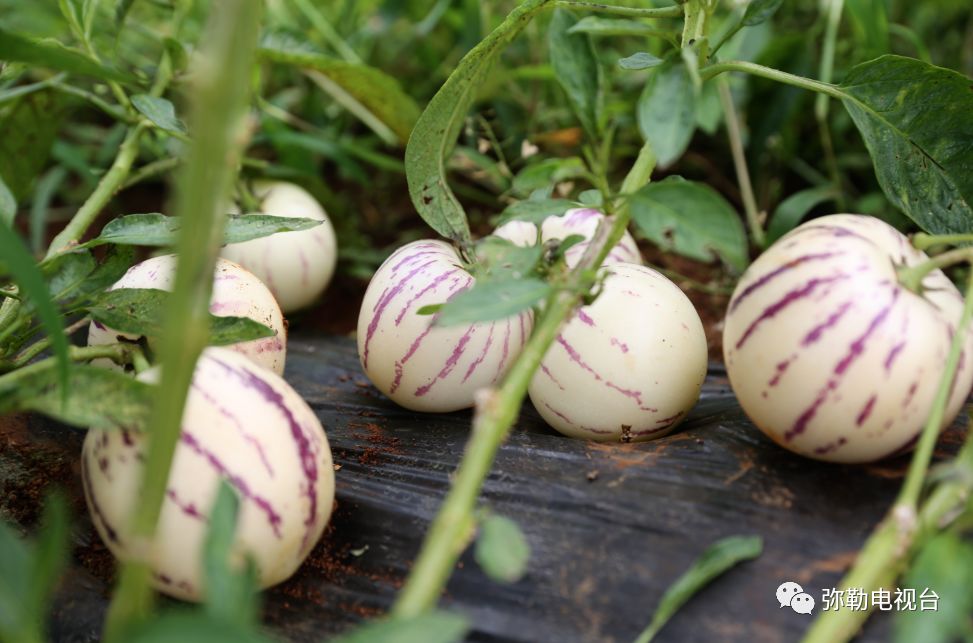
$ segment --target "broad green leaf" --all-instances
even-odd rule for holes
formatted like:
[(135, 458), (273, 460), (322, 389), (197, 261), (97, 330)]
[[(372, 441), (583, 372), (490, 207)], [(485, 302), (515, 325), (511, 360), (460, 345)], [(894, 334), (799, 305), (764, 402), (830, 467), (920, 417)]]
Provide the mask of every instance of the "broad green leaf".
[(131, 98), (132, 105), (146, 118), (161, 129), (172, 133), (183, 134), (187, 131), (184, 123), (177, 117), (174, 105), (167, 99), (146, 94), (135, 94)]
[[(85, 245), (94, 246), (108, 243), (112, 244), (163, 247), (175, 245), (180, 227), (179, 218), (151, 213), (127, 215), (111, 221), (104, 227), (100, 235)], [(246, 214), (244, 215), (229, 215), (224, 232), (224, 244), (237, 243), (262, 237), (281, 232), (304, 230), (318, 226), (323, 222), (317, 219), (281, 217), (259, 214)]]
[(618, 60), (619, 65), (622, 69), (631, 70), (641, 70), (655, 67), (663, 64), (664, 60), (651, 54), (644, 52), (638, 52), (630, 56)]
[(499, 582), (512, 583), (521, 579), (526, 571), (530, 553), (530, 547), (520, 527), (513, 521), (502, 516), (490, 515), (481, 523), (476, 542), (474, 554), (479, 565), (490, 578)]
[(234, 561), (233, 548), (237, 530), (240, 501), (232, 487), (224, 479), (220, 485), (216, 500), (210, 512), (207, 535), (204, 543), (203, 558), (205, 573), (205, 605), (207, 612), (215, 618), (240, 625), (254, 626), (257, 622), (257, 603), (256, 568), (248, 558), (242, 569), (237, 569)]
[(23, 97), (0, 117), (0, 175), (17, 202), (22, 202), (29, 195), (35, 178), (43, 169), (47, 162), (61, 122), (71, 109), (72, 101), (51, 90), (43, 90)]
[(697, 127), (711, 135), (715, 134), (723, 117), (723, 109), (720, 101), (717, 82), (708, 82), (703, 84), (702, 88), (696, 100), (696, 123)]
[[(87, 309), (92, 319), (121, 333), (152, 338), (157, 338), (161, 335), (166, 302), (170, 294), (166, 291), (154, 289), (134, 289), (124, 288), (105, 292), (94, 297)], [(211, 327), (209, 345), (220, 346), (274, 336), (274, 330), (250, 318), (229, 316), (222, 317), (209, 315)]]
[(0, 225), (4, 225), (9, 227), (13, 227), (13, 223), (17, 210), (17, 202), (14, 196), (4, 181), (2, 176), (0, 176)]
[(216, 618), (200, 610), (172, 610), (157, 617), (146, 620), (126, 633), (125, 639), (126, 643), (171, 643), (175, 641), (182, 643), (273, 643), (277, 640), (269, 637), (250, 627)]
[(32, 65), (51, 68), (76, 74), (90, 76), (103, 80), (112, 80), (125, 83), (133, 81), (128, 75), (116, 69), (97, 63), (80, 52), (65, 47), (54, 41), (43, 40), (37, 41), (0, 29), (0, 60), (25, 63)]
[(397, 80), (378, 69), (367, 65), (348, 62), (309, 50), (304, 45), (291, 42), (284, 38), (274, 35), (264, 40), (258, 54), (265, 60), (312, 70), (324, 76), (381, 123), (393, 132), (400, 142), (406, 142), (419, 116), (419, 109), (414, 100), (403, 91)]
[(747, 7), (742, 22), (743, 26), (754, 26), (762, 23), (771, 18), (781, 5), (784, 0), (752, 0)]
[[(895, 642), (947, 643), (961, 640), (970, 634), (970, 615), (973, 610), (973, 594), (969, 588), (969, 573), (973, 566), (973, 544), (949, 532), (934, 536), (925, 543), (901, 583), (900, 587), (916, 589), (916, 611), (900, 610), (895, 612), (894, 623)], [(920, 611), (920, 597), (928, 589), (938, 596), (935, 611)]]
[(889, 200), (926, 231), (935, 234), (964, 233), (973, 230), (973, 161), (973, 93), (970, 80), (959, 73), (900, 56), (883, 56), (852, 68), (840, 88), (848, 96), (843, 102), (863, 137), (872, 158), (879, 183)]
[(57, 359), (57, 375), (62, 387), (62, 393), (66, 394), (68, 379), (68, 341), (65, 334), (61, 315), (54, 304), (46, 283), (44, 275), (34, 262), (33, 258), (19, 237), (6, 225), (0, 223), (0, 256), (7, 272), (11, 274), (21, 293), (35, 309), (43, 327), (51, 341), (52, 348)]
[(650, 143), (655, 153), (659, 167), (663, 168), (669, 166), (683, 154), (688, 146), (695, 128), (695, 91), (692, 79), (685, 65), (676, 61), (670, 61), (656, 69), (649, 79), (638, 101), (637, 110), (638, 124), (644, 140)]
[(586, 165), (579, 157), (567, 157), (563, 158), (548, 158), (525, 167), (513, 178), (512, 189), (515, 194), (526, 196), (537, 190), (551, 187), (558, 183), (587, 176), (588, 172)]
[(453, 147), (479, 88), (496, 58), (505, 47), (526, 25), (530, 19), (555, 0), (527, 0), (515, 8), (499, 26), (465, 55), (420, 116), (410, 137), (406, 150), (407, 177), (412, 201), (420, 215), (435, 231), (468, 247), (471, 243), (471, 236), (465, 212), (448, 185), (445, 168), (445, 161)]
[(552, 17), (548, 31), (549, 56), (558, 81), (568, 97), (574, 112), (589, 135), (596, 138), (600, 136), (603, 128), (602, 114), (604, 97), (603, 74), (590, 39), (585, 33), (575, 32), (571, 29), (579, 24), (570, 12), (557, 8)]
[(456, 643), (462, 640), (470, 629), (468, 619), (459, 614), (435, 610), (414, 617), (373, 621), (359, 627), (349, 633), (329, 640), (328, 643)]
[(688, 181), (677, 175), (644, 187), (633, 195), (629, 202), (632, 217), (642, 234), (661, 247), (698, 260), (710, 261), (717, 255), (738, 272), (742, 272), (748, 263), (747, 238), (739, 216), (725, 199), (707, 185)]
[(548, 217), (560, 215), (575, 206), (571, 201), (563, 199), (527, 199), (512, 204), (503, 210), (498, 221), (498, 226), (513, 220), (529, 221), (538, 224)]
[(672, 584), (663, 596), (648, 628), (636, 639), (636, 643), (649, 643), (675, 613), (697, 593), (712, 581), (739, 563), (756, 558), (761, 554), (763, 545), (760, 537), (732, 536), (719, 541), (710, 546), (693, 564), (689, 569)]
[(800, 224), (803, 219), (814, 207), (823, 202), (835, 198), (835, 189), (830, 186), (820, 186), (803, 190), (792, 195), (779, 204), (772, 215), (767, 226), (766, 241), (768, 245), (774, 242), (796, 226)]
[(529, 308), (545, 298), (551, 291), (551, 285), (533, 277), (515, 280), (492, 280), (477, 282), (474, 287), (458, 295), (440, 308), (436, 324), (440, 326), (447, 326), (504, 319)]
[(87, 278), (76, 293), (78, 299), (103, 291), (119, 280), (135, 262), (135, 251), (132, 246), (110, 246), (103, 260)]
[(478, 261), (474, 273), (479, 284), (482, 280), (498, 279), (519, 279), (530, 275), (540, 260), (543, 250), (540, 245), (520, 246), (500, 237), (489, 236), (480, 240), (476, 246), (476, 254)]
[(39, 412), (65, 423), (81, 428), (95, 427), (105, 429), (144, 427), (150, 413), (153, 394), (150, 385), (133, 379), (130, 375), (102, 367), (77, 364), (70, 364), (66, 398), (62, 401), (62, 395), (58, 388), (58, 376), (54, 363), (47, 361), (41, 366), (31, 365), (32, 371), (7, 384), (0, 378), (0, 414), (21, 411)]
[(570, 34), (578, 33), (605, 36), (645, 36), (660, 35), (660, 30), (648, 24), (636, 20), (605, 18), (594, 16), (588, 16), (580, 20), (566, 31)]
[(594, 208), (600, 208), (603, 204), (603, 196), (600, 190), (596, 189), (587, 189), (578, 194), (578, 202), (583, 206)]

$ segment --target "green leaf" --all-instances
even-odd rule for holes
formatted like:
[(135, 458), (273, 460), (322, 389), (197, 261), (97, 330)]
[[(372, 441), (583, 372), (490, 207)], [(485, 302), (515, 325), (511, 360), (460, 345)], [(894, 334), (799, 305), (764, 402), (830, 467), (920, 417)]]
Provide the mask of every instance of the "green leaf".
[(560, 215), (575, 206), (571, 201), (563, 199), (529, 199), (516, 202), (504, 209), (499, 218), (498, 225), (514, 220), (528, 221), (538, 224), (548, 217)]
[(661, 247), (698, 260), (710, 261), (717, 255), (738, 272), (742, 272), (748, 263), (747, 238), (739, 216), (725, 199), (707, 185), (688, 181), (678, 176), (672, 176), (642, 188), (631, 197), (630, 206), (632, 217), (642, 234)]
[(47, 280), (48, 291), (55, 302), (59, 302), (72, 295), (75, 290), (83, 284), (88, 277), (96, 269), (96, 262), (88, 251), (76, 251), (55, 255), (41, 264), (41, 268)]
[(734, 536), (720, 540), (712, 545), (695, 561), (691, 567), (670, 586), (663, 596), (648, 628), (636, 639), (636, 643), (648, 643), (662, 628), (665, 624), (683, 605), (708, 584), (737, 564), (758, 557), (762, 551), (762, 539), (757, 536), (746, 537)]
[(519, 279), (532, 274), (541, 257), (543, 250), (540, 245), (520, 246), (500, 237), (489, 236), (480, 240), (476, 246), (476, 253), (478, 262), (475, 268), (475, 274), (478, 284), (483, 280), (498, 279)]
[[(181, 223), (177, 217), (170, 217), (160, 214), (151, 213), (127, 215), (110, 221), (103, 229), (99, 236), (84, 245), (95, 246), (108, 243), (112, 244), (163, 247), (175, 245)], [(224, 232), (223, 244), (238, 243), (282, 232), (305, 230), (318, 226), (323, 222), (317, 219), (281, 217), (259, 214), (229, 215)]]
[(216, 619), (236, 624), (253, 626), (257, 624), (257, 607), (256, 568), (250, 558), (240, 570), (234, 568), (232, 551), (237, 529), (240, 501), (232, 487), (224, 479), (220, 485), (216, 500), (210, 514), (206, 539), (204, 544), (203, 557), (205, 573), (205, 600), (207, 612)]
[(637, 108), (637, 117), (640, 130), (645, 141), (650, 143), (655, 153), (659, 167), (668, 167), (683, 154), (688, 146), (695, 128), (695, 91), (691, 76), (685, 65), (680, 62), (668, 62), (656, 69), (647, 83), (638, 101)]
[(521, 579), (527, 570), (527, 565), (530, 554), (530, 547), (520, 527), (513, 521), (502, 516), (491, 515), (482, 522), (476, 542), (474, 555), (479, 565), (490, 578), (499, 582), (512, 583)]
[(247, 626), (215, 618), (204, 611), (174, 610), (143, 622), (126, 633), (125, 639), (126, 643), (169, 643), (176, 641), (183, 643), (274, 643), (275, 639), (269, 638), (258, 631)]
[(462, 640), (469, 630), (469, 621), (463, 615), (436, 610), (428, 612), (415, 617), (373, 621), (357, 628), (352, 632), (329, 640), (328, 643), (455, 643)]
[(115, 24), (116, 29), (120, 32), (131, 9), (134, 4), (135, 0), (116, 0), (114, 16)]
[(104, 259), (89, 276), (80, 287), (76, 293), (79, 298), (103, 291), (119, 280), (135, 262), (135, 249), (130, 246), (111, 246), (105, 255)]
[[(621, 195), (631, 195), (650, 181), (652, 173), (656, 165), (656, 159), (654, 151), (650, 143), (646, 142), (642, 146), (636, 159), (623, 181), (620, 191)], [(600, 207), (602, 203), (598, 203), (595, 207)]]
[(467, 247), (471, 244), (471, 236), (465, 212), (448, 185), (445, 169), (445, 161), (453, 147), (478, 90), (496, 58), (505, 47), (526, 25), (530, 19), (554, 0), (527, 0), (515, 8), (499, 26), (465, 55), (420, 116), (410, 137), (406, 150), (406, 166), (410, 195), (417, 210), (429, 226), (443, 236), (456, 241)]
[(21, 411), (39, 412), (65, 423), (81, 428), (119, 429), (144, 427), (150, 412), (153, 395), (151, 386), (116, 370), (82, 364), (69, 365), (65, 400), (58, 389), (58, 374), (53, 362), (46, 361), (26, 367), (32, 370), (6, 383), (0, 378), (0, 414)]
[(181, 134), (187, 133), (186, 126), (176, 115), (174, 105), (167, 99), (146, 94), (136, 94), (131, 97), (131, 104), (146, 118), (161, 129), (172, 133)]
[(17, 202), (22, 202), (30, 193), (34, 180), (46, 165), (61, 122), (71, 109), (71, 101), (51, 90), (43, 90), (23, 97), (0, 117), (0, 169), (0, 175)]
[[(170, 294), (166, 291), (154, 289), (132, 289), (124, 288), (104, 292), (94, 297), (92, 303), (86, 306), (92, 319), (121, 333), (156, 338), (161, 335), (166, 302)], [(210, 345), (221, 346), (273, 336), (275, 331), (251, 318), (230, 316), (220, 317), (210, 314)]]
[(24, 297), (28, 299), (35, 310), (49, 338), (57, 361), (57, 376), (62, 385), (62, 393), (66, 392), (68, 380), (68, 341), (65, 334), (61, 316), (54, 303), (46, 285), (45, 278), (21, 240), (8, 226), (0, 224), (0, 255), (6, 269), (12, 276)]
[(872, 158), (879, 183), (890, 201), (923, 229), (934, 234), (964, 233), (973, 230), (973, 141), (968, 132), (973, 131), (973, 92), (968, 78), (956, 72), (900, 56), (883, 56), (852, 68), (840, 87), (848, 96), (843, 102), (863, 137)]
[[(973, 545), (954, 534), (947, 532), (935, 536), (924, 544), (902, 583), (902, 587), (913, 588), (916, 592), (917, 611), (902, 610), (896, 611), (894, 617), (894, 638), (897, 643), (920, 641), (924, 643), (945, 643), (961, 640), (970, 633), (970, 615), (973, 610), (973, 594), (969, 588), (969, 572), (973, 567)], [(920, 596), (927, 588), (938, 596), (937, 610), (933, 611), (919, 611)]]
[(603, 74), (590, 39), (586, 34), (571, 31), (579, 24), (570, 12), (558, 8), (554, 13), (550, 22), (548, 32), (549, 57), (557, 79), (567, 95), (577, 117), (589, 135), (595, 138), (600, 137), (603, 127), (602, 114), (604, 95)]
[(651, 68), (661, 65), (664, 60), (646, 52), (638, 52), (630, 56), (618, 60), (619, 65), (622, 69), (631, 70), (639, 70)]
[(771, 18), (781, 5), (784, 0), (754, 0), (747, 5), (742, 22), (743, 26), (754, 26), (762, 23)]
[(526, 196), (537, 190), (551, 187), (558, 183), (587, 176), (588, 170), (583, 160), (578, 157), (566, 157), (564, 158), (548, 158), (525, 167), (515, 176), (512, 185), (513, 192), (520, 195)]
[(567, 34), (585, 34), (607, 36), (648, 36), (657, 35), (661, 32), (657, 28), (637, 20), (604, 18), (596, 16), (589, 16), (583, 18), (567, 30)]
[(836, 195), (833, 186), (821, 186), (800, 191), (790, 196), (779, 204), (770, 218), (766, 233), (766, 244), (771, 244), (795, 227), (800, 224), (804, 217), (816, 206), (825, 201), (834, 199)]
[(12, 228), (14, 219), (17, 211), (17, 203), (16, 199), (4, 181), (2, 176), (0, 176), (0, 225), (4, 225)]
[(603, 196), (600, 190), (596, 189), (587, 189), (578, 194), (578, 202), (582, 205), (591, 208), (601, 208), (603, 205)]
[[(406, 142), (419, 116), (419, 109), (414, 100), (403, 91), (397, 80), (379, 69), (362, 64), (348, 62), (313, 51), (309, 51), (306, 46), (274, 34), (265, 39), (258, 52), (263, 59), (278, 63), (291, 65), (314, 71), (326, 78), (349, 99), (361, 107), (364, 112), (355, 112), (359, 117), (364, 113), (370, 115), (385, 127), (392, 131), (399, 142)], [(343, 106), (355, 108), (352, 104), (344, 101)], [(332, 97), (340, 98), (332, 91)]]
[(97, 63), (78, 51), (67, 48), (54, 41), (37, 41), (0, 29), (0, 60), (25, 63), (32, 65), (51, 68), (76, 74), (90, 76), (103, 80), (111, 80), (126, 83), (132, 82), (132, 78), (119, 70)]
[(472, 288), (458, 295), (440, 308), (436, 324), (440, 326), (447, 326), (505, 319), (530, 307), (545, 298), (551, 291), (551, 286), (543, 281), (531, 278), (512, 280), (508, 279), (480, 281)]

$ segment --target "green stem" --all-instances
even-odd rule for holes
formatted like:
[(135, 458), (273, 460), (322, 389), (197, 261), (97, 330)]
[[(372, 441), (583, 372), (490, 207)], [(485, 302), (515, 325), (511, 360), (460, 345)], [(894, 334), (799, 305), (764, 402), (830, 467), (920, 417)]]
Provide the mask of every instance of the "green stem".
[(125, 640), (127, 630), (145, 618), (152, 605), (151, 574), (146, 558), (162, 506), (189, 386), (197, 359), (208, 339), (208, 305), (213, 281), (212, 277), (225, 223), (224, 208), (244, 144), (245, 118), (260, 19), (260, 3), (256, 0), (225, 0), (211, 10), (208, 27), (201, 42), (207, 43), (198, 60), (191, 122), (194, 139), (178, 185), (175, 211), (183, 222), (178, 239), (178, 261), (174, 286), (163, 318), (160, 345), (163, 366), (160, 383), (147, 433), (149, 439), (138, 504), (130, 526), (131, 559), (124, 564), (106, 621), (106, 641)]
[[(25, 348), (13, 361), (14, 368), (19, 368), (29, 363), (32, 359), (45, 350), (51, 345), (52, 341), (50, 337), (45, 337)], [(84, 317), (64, 329), (64, 333), (69, 336), (76, 331), (82, 328), (90, 322), (90, 317)]]
[(131, 174), (127, 180), (122, 184), (119, 190), (125, 190), (141, 182), (174, 169), (182, 163), (183, 159), (179, 157), (169, 157), (153, 161), (143, 166)]
[[(698, 42), (702, 41), (706, 36), (706, 24), (708, 15), (706, 0), (687, 0), (683, 6), (685, 15), (685, 18), (681, 41), (682, 48), (691, 47)], [(698, 57), (701, 64), (706, 62), (706, 51), (699, 51)]]
[[(68, 355), (69, 360), (76, 362), (89, 361), (95, 359), (110, 359), (121, 365), (130, 363), (131, 352), (134, 345), (117, 343), (103, 345), (83, 347), (69, 346)], [(7, 389), (21, 379), (56, 366), (57, 357), (49, 357), (33, 363), (24, 365), (10, 372), (0, 376), (0, 390)]]
[[(918, 512), (917, 505), (926, 476), (935, 443), (941, 430), (946, 407), (973, 311), (973, 270), (966, 289), (963, 312), (952, 341), (930, 414), (923, 429), (902, 488), (896, 502), (862, 548), (853, 567), (841, 582), (839, 587), (861, 589), (870, 595), (873, 590), (893, 584), (909, 559), (909, 555), (924, 534), (919, 528), (935, 528), (948, 509), (946, 500), (956, 494), (955, 490), (944, 492), (941, 484)], [(849, 640), (856, 635), (867, 618), (869, 611), (838, 609), (822, 612), (812, 624), (804, 639), (804, 643), (830, 643)]]
[(125, 110), (104, 100), (92, 92), (74, 86), (68, 83), (60, 82), (51, 83), (52, 87), (66, 94), (78, 97), (88, 102), (119, 122), (131, 124), (135, 123), (139, 119)]
[(759, 248), (764, 248), (766, 241), (761, 216), (758, 210), (745, 156), (738, 118), (729, 85), (725, 78), (716, 79), (720, 99), (724, 112), (733, 161), (735, 168), (748, 223), (754, 243)]
[(429, 529), (418, 557), (392, 611), (395, 617), (412, 617), (432, 608), (436, 603), (450, 575), (452, 569), (471, 536), (474, 525), (474, 508), (483, 483), (491, 468), (497, 451), (506, 438), (519, 412), (521, 404), (533, 375), (564, 322), (596, 281), (597, 270), (615, 244), (621, 239), (629, 219), (627, 208), (623, 207), (615, 216), (606, 217), (599, 225), (592, 241), (579, 263), (569, 275), (567, 284), (549, 298), (531, 337), (499, 388), (483, 391), (477, 400), (472, 432), (444, 503)]
[(679, 5), (654, 8), (640, 8), (624, 7), (577, 0), (560, 0), (554, 4), (559, 7), (563, 7), (568, 9), (583, 10), (607, 14), (638, 18), (678, 18), (683, 16), (683, 8)]
[(53, 240), (45, 257), (49, 258), (61, 251), (69, 248), (77, 243), (127, 178), (138, 153), (140, 138), (146, 129), (146, 125), (140, 123), (129, 130), (110, 169), (102, 178), (95, 190), (88, 198), (65, 228)]
[(310, 0), (292, 0), (298, 8), (308, 19), (312, 25), (328, 44), (332, 46), (339, 55), (347, 62), (358, 64), (363, 62), (361, 58), (344, 40), (331, 24), (315, 7)]
[(897, 275), (899, 283), (905, 288), (917, 294), (922, 294), (922, 281), (931, 272), (960, 262), (973, 260), (973, 248), (958, 248), (935, 256), (915, 266), (898, 268)]
[(925, 251), (932, 247), (939, 245), (953, 245), (963, 243), (973, 242), (973, 234), (968, 233), (962, 234), (932, 235), (922, 232), (914, 234), (911, 241), (913, 246), (919, 250)]
[(761, 65), (744, 61), (726, 61), (712, 64), (700, 69), (700, 76), (703, 81), (725, 72), (732, 71), (743, 72), (812, 91), (823, 93), (838, 99), (848, 98), (837, 86), (781, 71)]
[[(828, 0), (828, 11), (826, 27), (819, 70), (819, 78), (821, 82), (830, 84), (833, 76), (834, 59), (838, 28), (840, 23), (844, 0)], [(816, 97), (815, 110), (815, 116), (819, 122), (825, 122), (828, 112), (828, 96), (823, 94)]]

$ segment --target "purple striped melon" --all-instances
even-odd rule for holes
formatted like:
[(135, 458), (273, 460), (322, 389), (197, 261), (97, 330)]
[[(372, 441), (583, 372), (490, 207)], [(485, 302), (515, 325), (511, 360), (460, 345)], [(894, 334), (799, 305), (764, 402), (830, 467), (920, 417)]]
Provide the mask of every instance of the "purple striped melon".
[[(281, 310), (268, 288), (255, 276), (237, 264), (225, 259), (217, 259), (209, 311), (214, 315), (248, 317), (267, 326), (276, 332), (274, 336), (230, 345), (230, 349), (248, 357), (255, 363), (282, 375), (284, 370), (286, 351), (286, 328)], [(175, 280), (176, 260), (175, 255), (165, 255), (148, 259), (130, 268), (123, 277), (112, 286), (111, 290), (126, 288), (147, 288), (171, 291)], [(132, 341), (139, 339), (131, 334), (121, 333), (94, 321), (89, 325), (88, 346), (101, 345), (117, 342), (120, 337)], [(98, 364), (113, 365), (109, 360), (98, 360)]]
[(510, 367), (532, 331), (532, 315), (529, 311), (498, 321), (447, 327), (434, 326), (435, 316), (416, 314), (423, 306), (443, 303), (473, 286), (474, 280), (451, 244), (438, 240), (423, 240), (407, 244), (397, 250), (379, 267), (368, 286), (360, 312), (357, 331), (358, 352), (363, 369), (376, 388), (406, 409), (430, 412), (446, 412), (472, 407), (477, 389), (495, 385)]
[[(574, 267), (581, 258), (591, 239), (599, 223), (605, 216), (602, 212), (591, 208), (574, 208), (561, 215), (547, 217), (541, 224), (541, 241), (545, 242), (554, 239), (564, 239), (572, 235), (582, 235), (584, 240), (570, 247), (565, 254), (565, 261), (569, 267)], [(518, 245), (532, 245), (536, 242), (537, 228), (534, 224), (523, 221), (511, 221), (497, 228), (494, 234), (507, 239)], [(642, 264), (642, 258), (634, 238), (627, 231), (606, 258), (603, 264), (625, 263)]]
[[(228, 481), (241, 501), (236, 537), (231, 555), (239, 563), (249, 554), (257, 564), (261, 588), (281, 582), (292, 575), (317, 542), (329, 518), (334, 500), (334, 473), (329, 444), (318, 418), (301, 397), (280, 377), (226, 348), (208, 347), (197, 362), (155, 538), (142, 546), (130, 535), (129, 522), (138, 502), (147, 444), (140, 432), (89, 430), (82, 452), (82, 473), (85, 495), (92, 521), (107, 547), (121, 560), (145, 554), (152, 569), (156, 589), (182, 600), (198, 601), (205, 595), (201, 555), (210, 512), (222, 479)], [(159, 370), (153, 369), (140, 375), (140, 379), (155, 380)]]
[(670, 432), (687, 414), (697, 401), (707, 371), (707, 345), (702, 323), (692, 303), (676, 285), (656, 271), (640, 265), (621, 263), (607, 266), (602, 292), (592, 304), (580, 308), (563, 328), (544, 358), (529, 387), (531, 401), (542, 417), (555, 429), (569, 436), (600, 441), (642, 441), (660, 437)]
[[(746, 414), (771, 439), (795, 453), (821, 460), (849, 463), (873, 461), (911, 450), (930, 411), (963, 303), (960, 292), (940, 270), (925, 277), (921, 296), (900, 286), (895, 267), (919, 265), (929, 257), (913, 248), (906, 237), (877, 218), (842, 213), (815, 219), (794, 229), (763, 253), (744, 273), (729, 303), (723, 335), (724, 356), (731, 384)], [(956, 416), (973, 385), (973, 332), (966, 339), (947, 408), (944, 426)]]

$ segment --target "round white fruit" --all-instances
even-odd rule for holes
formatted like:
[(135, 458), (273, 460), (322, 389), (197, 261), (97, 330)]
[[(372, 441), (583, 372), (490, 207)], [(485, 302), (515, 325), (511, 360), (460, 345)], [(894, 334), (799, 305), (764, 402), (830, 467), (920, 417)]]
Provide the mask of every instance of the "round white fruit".
[[(873, 461), (911, 450), (927, 418), (963, 306), (961, 294), (941, 271), (934, 271), (924, 278), (921, 296), (899, 285), (896, 266), (915, 266), (928, 258), (912, 247), (905, 236), (876, 218), (844, 214), (817, 218), (793, 230), (764, 252), (744, 273), (729, 304), (723, 336), (724, 356), (731, 385), (745, 412), (766, 435), (789, 450), (816, 459), (849, 463)], [(973, 383), (973, 334), (967, 337), (948, 404), (944, 426), (956, 416)]]
[(416, 411), (445, 412), (471, 407), (478, 389), (496, 384), (509, 368), (532, 330), (532, 315), (529, 311), (498, 321), (446, 327), (435, 326), (436, 315), (420, 315), (416, 312), (424, 306), (443, 303), (473, 286), (474, 279), (463, 267), (461, 259), (450, 244), (435, 239), (409, 243), (400, 248), (381, 265), (370, 282), (362, 304), (357, 327), (358, 352), (364, 371), (375, 386), (399, 405)]
[[(257, 364), (279, 374), (284, 372), (286, 349), (286, 329), (284, 319), (279, 306), (267, 287), (255, 276), (238, 265), (225, 259), (217, 259), (209, 311), (216, 316), (248, 317), (274, 330), (274, 336), (234, 344), (227, 348), (244, 355)], [(110, 290), (127, 288), (172, 290), (175, 281), (176, 259), (175, 255), (166, 255), (148, 259), (130, 268), (122, 278), (112, 286)], [(121, 338), (130, 341), (139, 340), (137, 336), (118, 332), (94, 320), (89, 326), (88, 346), (116, 343)], [(111, 361), (99, 360), (99, 364), (112, 365)]]
[[(318, 418), (300, 396), (280, 377), (224, 348), (207, 348), (197, 362), (155, 538), (145, 546), (156, 589), (180, 599), (198, 601), (205, 595), (202, 550), (208, 527), (208, 517), (223, 479), (234, 489), (240, 500), (237, 531), (230, 555), (237, 564), (249, 555), (256, 563), (261, 588), (281, 582), (293, 574), (320, 537), (330, 515), (334, 497), (334, 472), (329, 444)], [(82, 473), (85, 495), (91, 518), (106, 546), (122, 561), (140, 553), (128, 527), (137, 504), (147, 448), (145, 435), (135, 431), (89, 430), (83, 446)], [(153, 380), (159, 375), (155, 368), (139, 376), (144, 380)]]
[(707, 370), (707, 345), (702, 323), (692, 303), (678, 287), (660, 273), (643, 266), (623, 263), (607, 266), (602, 292), (591, 305), (580, 308), (562, 330), (544, 358), (529, 387), (530, 400), (543, 418), (555, 429), (569, 436), (601, 441), (640, 441), (660, 437), (671, 431), (687, 414), (697, 401)]
[(326, 288), (333, 275), (337, 257), (337, 247), (334, 229), (323, 208), (307, 191), (295, 184), (283, 182), (258, 182), (254, 187), (254, 194), (261, 202), (261, 214), (283, 217), (316, 219), (324, 223), (309, 229), (278, 233), (244, 242), (226, 245), (221, 251), (222, 256), (238, 263), (255, 274), (270, 288), (284, 312), (288, 313), (305, 307), (314, 302)]
[[(565, 240), (572, 235), (580, 235), (585, 239), (567, 249), (565, 253), (565, 261), (569, 267), (574, 267), (578, 262), (589, 245), (598, 225), (605, 217), (604, 213), (591, 208), (577, 208), (566, 211), (564, 214), (547, 217), (541, 224), (540, 242), (546, 242), (555, 239)], [(533, 223), (515, 220), (498, 227), (493, 234), (506, 239), (517, 245), (525, 246), (535, 244), (537, 240), (537, 227)], [(604, 265), (619, 263), (642, 264), (641, 254), (633, 237), (626, 231), (619, 242), (614, 246), (604, 261)]]

